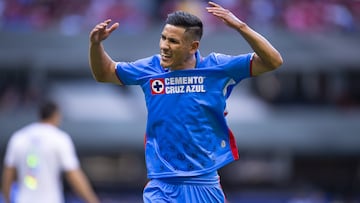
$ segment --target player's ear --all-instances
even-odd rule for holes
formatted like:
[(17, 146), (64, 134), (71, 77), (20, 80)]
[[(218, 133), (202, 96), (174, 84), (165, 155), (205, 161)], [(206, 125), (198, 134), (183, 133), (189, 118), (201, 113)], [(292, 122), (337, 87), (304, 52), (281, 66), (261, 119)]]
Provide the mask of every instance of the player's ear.
[(193, 41), (191, 44), (191, 51), (195, 53), (198, 49), (199, 47), (200, 42), (198, 41)]

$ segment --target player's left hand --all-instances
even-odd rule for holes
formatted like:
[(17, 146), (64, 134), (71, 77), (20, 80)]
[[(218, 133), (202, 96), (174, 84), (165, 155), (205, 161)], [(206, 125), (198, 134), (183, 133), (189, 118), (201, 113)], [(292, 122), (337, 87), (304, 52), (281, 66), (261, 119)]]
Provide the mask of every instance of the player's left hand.
[(208, 12), (219, 18), (226, 24), (231, 27), (236, 29), (240, 27), (245, 24), (245, 23), (236, 17), (232, 12), (227, 9), (224, 8), (218, 4), (215, 3), (210, 1), (208, 3), (210, 6), (206, 8)]

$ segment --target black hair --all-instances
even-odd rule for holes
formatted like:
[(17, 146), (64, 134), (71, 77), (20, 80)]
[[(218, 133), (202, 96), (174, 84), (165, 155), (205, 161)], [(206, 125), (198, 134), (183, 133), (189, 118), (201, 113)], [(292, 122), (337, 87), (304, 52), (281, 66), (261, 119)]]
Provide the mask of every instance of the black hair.
[(203, 24), (201, 20), (201, 19), (194, 15), (184, 11), (175, 11), (175, 12), (168, 14), (167, 18), (165, 22), (167, 24), (168, 24), (185, 28), (185, 32), (187, 32), (191, 34), (196, 40), (200, 40), (202, 36), (203, 32)]
[(58, 107), (56, 103), (52, 101), (45, 101), (41, 103), (39, 109), (39, 116), (41, 120), (44, 120), (50, 118), (52, 116), (58, 111)]

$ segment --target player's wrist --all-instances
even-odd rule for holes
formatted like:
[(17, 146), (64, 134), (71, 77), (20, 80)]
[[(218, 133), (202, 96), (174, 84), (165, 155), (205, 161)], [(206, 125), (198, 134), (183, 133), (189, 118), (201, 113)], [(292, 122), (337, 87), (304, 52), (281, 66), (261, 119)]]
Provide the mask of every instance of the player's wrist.
[(101, 44), (101, 40), (94, 40), (90, 39), (90, 45), (100, 46), (99, 45)]
[(237, 31), (242, 32), (246, 31), (249, 27), (248, 26), (247, 24), (241, 21), (239, 21), (236, 26), (237, 27), (235, 27)]

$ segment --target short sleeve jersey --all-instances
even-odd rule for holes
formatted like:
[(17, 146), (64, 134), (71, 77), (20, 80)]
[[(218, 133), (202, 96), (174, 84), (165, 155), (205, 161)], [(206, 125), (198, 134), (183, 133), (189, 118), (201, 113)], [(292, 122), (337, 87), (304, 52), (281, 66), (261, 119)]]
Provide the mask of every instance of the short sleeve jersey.
[(197, 63), (195, 69), (171, 71), (160, 66), (160, 55), (156, 55), (133, 62), (118, 62), (116, 66), (116, 73), (123, 85), (140, 85), (144, 93), (148, 113), (145, 144), (145, 157), (148, 174), (148, 178), (181, 177), (202, 175), (216, 170), (239, 157), (234, 138), (228, 127), (224, 114), (226, 106), (226, 100), (229, 96), (234, 86), (242, 80), (251, 76), (251, 67), (252, 53), (235, 56), (213, 53), (201, 58), (199, 50), (196, 54)]
[(15, 167), (17, 171), (19, 190), (17, 196), (17, 202), (22, 203), (28, 203), (32, 202), (43, 203), (64, 203), (62, 181), (60, 172), (77, 169), (79, 165), (78, 159), (76, 155), (73, 143), (68, 134), (52, 125), (41, 123), (33, 123), (15, 132), (10, 139), (5, 156), (5, 165), (11, 167)]

